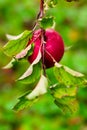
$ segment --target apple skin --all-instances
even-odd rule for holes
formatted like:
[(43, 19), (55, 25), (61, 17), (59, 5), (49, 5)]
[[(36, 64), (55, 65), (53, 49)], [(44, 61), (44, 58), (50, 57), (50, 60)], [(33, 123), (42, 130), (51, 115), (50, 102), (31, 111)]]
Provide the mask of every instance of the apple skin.
[[(45, 43), (46, 41), (45, 46), (45, 50), (44, 59), (44, 63), (47, 69), (48, 68), (53, 67), (54, 65), (53, 57), (57, 63), (58, 62), (59, 62), (63, 56), (64, 52), (64, 43), (62, 38), (59, 33), (52, 29), (47, 29), (45, 32)], [(40, 50), (41, 42), (41, 29), (35, 31), (31, 40), (29, 40), (28, 45), (34, 42), (34, 46), (35, 44), (34, 48), (33, 53), (32, 55), (28, 57), (28, 61), (31, 63), (35, 60), (38, 54), (39, 48)], [(41, 48), (41, 54), (42, 52), (42, 46)]]

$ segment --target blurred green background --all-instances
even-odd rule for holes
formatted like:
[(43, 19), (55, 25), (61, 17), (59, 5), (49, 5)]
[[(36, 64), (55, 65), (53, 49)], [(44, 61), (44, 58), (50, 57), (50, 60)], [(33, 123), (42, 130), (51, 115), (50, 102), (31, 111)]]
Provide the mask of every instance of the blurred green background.
[[(28, 64), (23, 62), (19, 64), (16, 65), (13, 69), (7, 70), (2, 70), (1, 68), (5, 65), (11, 60), (0, 51), (0, 130), (87, 130), (87, 88), (82, 89), (82, 88), (78, 90), (78, 94), (77, 97), (80, 103), (80, 108), (76, 114), (74, 115), (66, 115), (68, 114), (63, 115), (63, 114), (60, 110), (53, 102), (53, 101), (52, 97), (48, 94), (42, 96), (40, 100), (29, 109), (27, 109), (17, 113), (13, 111), (12, 110), (13, 105), (17, 102), (17, 97), (23, 93), (27, 89), (29, 89), (29, 86), (20, 85), (19, 83), (15, 83), (14, 80), (26, 70)], [(47, 13), (47, 15), (51, 15), (55, 17), (56, 24), (55, 28), (62, 36), (64, 40), (66, 48), (67, 47), (71, 46), (70, 50), (66, 51), (61, 63), (73, 69), (83, 73), (87, 76), (87, 1), (85, 0), (79, 0), (79, 2), (67, 2), (63, 0), (59, 0), (58, 3), (57, 7), (53, 9), (50, 9)], [(36, 18), (36, 16), (39, 10), (39, 0), (14, 0), (16, 1), (8, 0), (0, 0), (0, 47), (7, 43), (6, 34), (16, 35), (20, 33), (26, 29), (32, 29), (33, 26)]]

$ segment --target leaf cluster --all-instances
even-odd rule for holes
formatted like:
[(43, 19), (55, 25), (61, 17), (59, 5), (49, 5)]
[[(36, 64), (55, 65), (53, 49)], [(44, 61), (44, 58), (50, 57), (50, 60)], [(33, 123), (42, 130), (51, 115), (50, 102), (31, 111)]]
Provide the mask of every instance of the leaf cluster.
[[(39, 51), (37, 56), (36, 58), (26, 71), (17, 81), (18, 82), (19, 82), (26, 85), (27, 84), (31, 87), (31, 91), (27, 92), (23, 96), (19, 97), (17, 104), (14, 106), (14, 110), (19, 111), (17, 110), (21, 110), (27, 107), (29, 107), (40, 98), (40, 96), (46, 93), (50, 93), (54, 99), (55, 104), (65, 112), (75, 113), (78, 109), (78, 102), (76, 98), (78, 88), (87, 86), (87, 82), (86, 77), (82, 74), (71, 69), (66, 66), (60, 64), (56, 62), (53, 68), (47, 70), (47, 77), (44, 76), (41, 62), (41, 52)], [(26, 31), (21, 34), (17, 36), (13, 37), (14, 36), (9, 36), (10, 41), (3, 47), (3, 52), (9, 56), (13, 57), (10, 63), (3, 68), (6, 69), (11, 67), (14, 66), (15, 61), (16, 62), (20, 62), (22, 58), (23, 59), (26, 58), (27, 54), (31, 54), (33, 53), (33, 49), (32, 44), (27, 46), (28, 42), (32, 35), (32, 32), (30, 31)], [(41, 21), (43, 25), (43, 20)], [(50, 22), (50, 18), (48, 21)], [(45, 20), (47, 20), (48, 19), (43, 19)], [(53, 80), (53, 81), (51, 80), (52, 78)], [(47, 23), (49, 26), (48, 22)]]

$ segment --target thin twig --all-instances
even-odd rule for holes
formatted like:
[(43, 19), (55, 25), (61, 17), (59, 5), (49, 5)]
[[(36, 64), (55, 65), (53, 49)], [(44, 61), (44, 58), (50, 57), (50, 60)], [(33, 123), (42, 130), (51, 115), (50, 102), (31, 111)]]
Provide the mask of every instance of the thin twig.
[(40, 10), (37, 16), (36, 21), (33, 27), (32, 31), (36, 31), (35, 30), (38, 24), (38, 20), (44, 16), (44, 0), (40, 0)]
[(40, 17), (41, 19), (44, 15), (44, 0), (41, 0), (40, 3)]

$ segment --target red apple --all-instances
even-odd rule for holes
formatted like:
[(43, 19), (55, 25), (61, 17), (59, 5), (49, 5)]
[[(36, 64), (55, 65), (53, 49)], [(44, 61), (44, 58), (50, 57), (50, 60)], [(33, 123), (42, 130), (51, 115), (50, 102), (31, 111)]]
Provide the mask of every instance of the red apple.
[[(46, 41), (45, 47), (44, 62), (46, 63), (44, 63), (46, 67), (46, 68), (50, 68), (50, 67), (54, 66), (54, 62), (53, 59), (54, 57), (55, 61), (59, 62), (61, 59), (64, 53), (64, 43), (62, 38), (59, 33), (52, 29), (47, 29), (45, 33), (45, 43)], [(33, 35), (32, 39), (30, 40), (28, 44), (32, 44), (30, 43), (34, 42), (35, 46), (34, 45), (34, 50), (32, 55), (28, 57), (29, 62), (32, 63), (35, 59), (37, 56), (39, 49), (41, 45), (41, 30), (39, 29), (40, 30), (36, 30)], [(41, 49), (41, 54), (42, 52), (42, 47)]]

